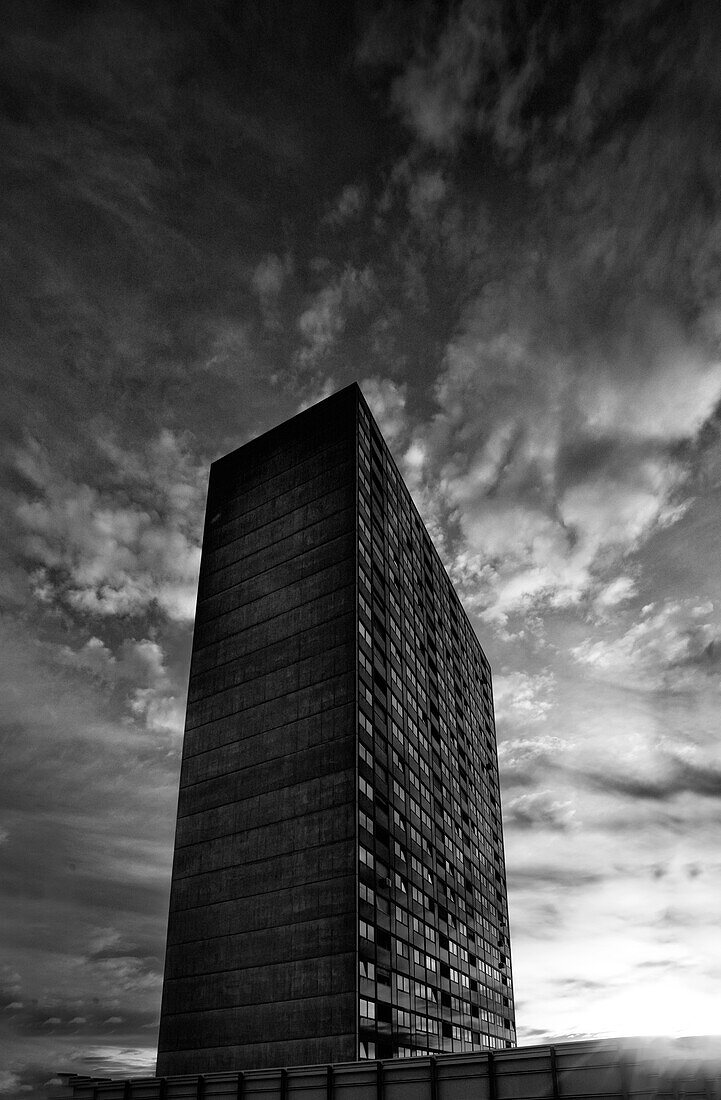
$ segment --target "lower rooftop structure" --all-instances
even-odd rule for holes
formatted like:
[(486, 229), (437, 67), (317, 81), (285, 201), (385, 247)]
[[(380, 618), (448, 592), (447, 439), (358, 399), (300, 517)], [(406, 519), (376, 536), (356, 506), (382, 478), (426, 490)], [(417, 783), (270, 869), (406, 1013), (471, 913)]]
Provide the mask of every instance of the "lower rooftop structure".
[(64, 1096), (76, 1100), (261, 1100), (289, 1100), (294, 1097), (310, 1100), (548, 1100), (601, 1100), (721, 1100), (721, 1045), (716, 1037), (672, 1039), (612, 1039), (572, 1042), (493, 1051), (347, 1063), (117, 1080), (64, 1074)]

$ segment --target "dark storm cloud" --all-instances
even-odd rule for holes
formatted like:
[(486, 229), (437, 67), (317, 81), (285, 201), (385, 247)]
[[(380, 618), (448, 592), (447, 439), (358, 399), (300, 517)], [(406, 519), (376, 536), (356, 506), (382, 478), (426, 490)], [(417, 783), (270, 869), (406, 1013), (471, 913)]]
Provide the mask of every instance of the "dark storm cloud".
[(582, 890), (588, 886), (602, 883), (607, 877), (603, 874), (576, 868), (565, 868), (549, 863), (529, 868), (519, 869), (509, 868), (507, 872), (509, 887), (521, 889), (534, 884), (561, 888)]
[(584, 772), (578, 777), (593, 788), (608, 794), (618, 794), (641, 800), (666, 802), (682, 794), (690, 794), (710, 798), (721, 798), (721, 770), (713, 765), (692, 762), (665, 754), (661, 757), (659, 772), (650, 776), (627, 774), (615, 774), (609, 769), (600, 774), (596, 772)]
[[(1, 225), (8, 263), (2, 293), (10, 324), (5, 337), (17, 406), (5, 409), (13, 435), (24, 400), (42, 397), (55, 403), (55, 431), (62, 431), (64, 418), (84, 424), (111, 412), (115, 428), (133, 433), (156, 417), (187, 424), (191, 407), (196, 430), (199, 411), (221, 408), (220, 393), (232, 391), (252, 413), (266, 369), (262, 341), (251, 356), (242, 334), (258, 322), (251, 284), (252, 272), (277, 227), (279, 245), (293, 243), (293, 218), (278, 224), (277, 205), (287, 203), (297, 217), (306, 201), (310, 218), (333, 193), (347, 166), (338, 154), (318, 172), (320, 142), (345, 143), (330, 89), (342, 64), (354, 17), (332, 5), (305, 5), (303, 12), (224, 4), (155, 7), (151, 12), (131, 3), (69, 9), (53, 4), (10, 11), (4, 41), (3, 165), (5, 202)], [(357, 156), (359, 116), (353, 146), (344, 144), (349, 162)]]

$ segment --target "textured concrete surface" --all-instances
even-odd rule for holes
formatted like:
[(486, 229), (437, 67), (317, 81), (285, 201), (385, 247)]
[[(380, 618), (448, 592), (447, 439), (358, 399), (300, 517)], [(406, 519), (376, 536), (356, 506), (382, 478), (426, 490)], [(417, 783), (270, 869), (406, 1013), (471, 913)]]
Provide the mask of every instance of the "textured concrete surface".
[(212, 466), (192, 658), (177, 829), (158, 1061), (158, 1074), (356, 1058), (355, 587), (355, 399), (348, 393), (258, 439)]

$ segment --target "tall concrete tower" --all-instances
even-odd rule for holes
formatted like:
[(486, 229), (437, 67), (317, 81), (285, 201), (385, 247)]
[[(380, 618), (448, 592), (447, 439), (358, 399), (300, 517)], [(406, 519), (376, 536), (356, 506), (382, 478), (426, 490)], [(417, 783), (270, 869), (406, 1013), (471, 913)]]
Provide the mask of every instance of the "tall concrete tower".
[(157, 1070), (162, 1075), (512, 1046), (515, 1034), (498, 775), (489, 664), (360, 391), (354, 384), (214, 463), (210, 475), (181, 776)]

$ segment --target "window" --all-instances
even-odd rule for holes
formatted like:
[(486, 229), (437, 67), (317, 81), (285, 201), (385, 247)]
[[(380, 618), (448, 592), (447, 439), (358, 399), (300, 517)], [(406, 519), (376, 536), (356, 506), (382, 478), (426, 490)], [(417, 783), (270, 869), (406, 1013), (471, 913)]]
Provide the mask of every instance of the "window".
[(359, 847), (359, 854), (360, 862), (372, 869), (375, 867), (373, 854), (361, 844)]
[(359, 922), (359, 931), (361, 937), (371, 941), (375, 941), (375, 930), (373, 925), (361, 919)]
[(375, 905), (376, 898), (374, 890), (368, 885), (360, 881), (359, 890), (360, 898), (371, 905)]
[(370, 783), (361, 776), (359, 776), (359, 791), (372, 801), (373, 801), (373, 789)]

